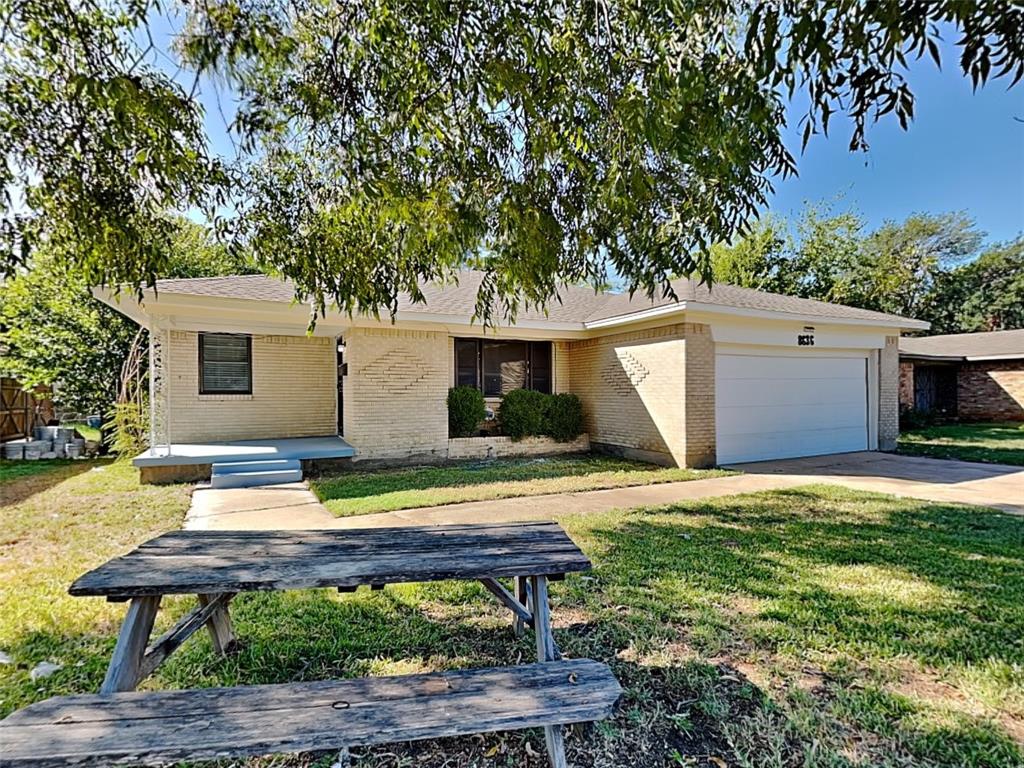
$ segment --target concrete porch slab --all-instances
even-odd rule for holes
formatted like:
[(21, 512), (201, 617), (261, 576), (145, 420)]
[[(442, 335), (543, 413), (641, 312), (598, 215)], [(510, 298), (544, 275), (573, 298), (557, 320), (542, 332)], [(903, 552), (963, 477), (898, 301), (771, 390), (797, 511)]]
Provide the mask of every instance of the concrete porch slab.
[(135, 457), (132, 462), (138, 468), (278, 459), (292, 459), (307, 460), (352, 457), (356, 450), (339, 435), (326, 436), (201, 443), (172, 443), (169, 452), (163, 449), (149, 450)]

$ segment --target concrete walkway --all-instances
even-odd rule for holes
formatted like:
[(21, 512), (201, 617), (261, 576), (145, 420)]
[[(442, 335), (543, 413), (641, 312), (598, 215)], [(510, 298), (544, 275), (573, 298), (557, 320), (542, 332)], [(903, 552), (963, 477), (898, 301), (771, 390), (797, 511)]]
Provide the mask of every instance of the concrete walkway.
[(743, 475), (634, 487), (473, 502), (341, 518), (337, 518), (322, 505), (304, 483), (245, 489), (219, 489), (201, 488), (195, 491), (185, 527), (189, 529), (213, 529), (362, 528), (550, 519), (556, 514), (661, 505), (736, 494), (788, 488), (814, 483), (832, 483), (859, 490), (873, 491), (940, 502), (952, 502), (994, 507), (1008, 513), (1024, 516), (1024, 468), (864, 452), (742, 465)]
[(189, 530), (259, 530), (282, 529), (317, 529), (330, 528), (338, 519), (326, 509), (309, 489), (306, 482), (249, 488), (217, 489), (201, 486), (193, 492), (191, 505), (183, 527)]

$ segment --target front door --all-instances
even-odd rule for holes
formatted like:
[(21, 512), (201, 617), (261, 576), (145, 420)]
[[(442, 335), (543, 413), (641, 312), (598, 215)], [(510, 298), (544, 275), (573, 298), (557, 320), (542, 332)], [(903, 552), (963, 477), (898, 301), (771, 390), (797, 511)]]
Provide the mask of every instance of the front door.
[(346, 365), (344, 359), (344, 345), (342, 337), (338, 337), (337, 342), (337, 355), (336, 359), (337, 369), (337, 434), (344, 436), (343, 402), (343, 391), (344, 377), (346, 374)]

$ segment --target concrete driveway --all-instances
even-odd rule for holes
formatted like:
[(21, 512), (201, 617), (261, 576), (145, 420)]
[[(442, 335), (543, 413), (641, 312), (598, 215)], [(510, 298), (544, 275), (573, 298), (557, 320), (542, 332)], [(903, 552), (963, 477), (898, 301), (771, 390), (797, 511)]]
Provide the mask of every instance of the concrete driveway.
[(1024, 515), (1024, 467), (926, 458), (874, 452), (857, 452), (843, 454), (742, 464), (732, 467), (744, 472), (746, 476), (770, 476), (812, 483), (833, 483), (855, 489), (881, 492), (901, 496), (943, 502), (965, 503), (996, 508), (1012, 514)]

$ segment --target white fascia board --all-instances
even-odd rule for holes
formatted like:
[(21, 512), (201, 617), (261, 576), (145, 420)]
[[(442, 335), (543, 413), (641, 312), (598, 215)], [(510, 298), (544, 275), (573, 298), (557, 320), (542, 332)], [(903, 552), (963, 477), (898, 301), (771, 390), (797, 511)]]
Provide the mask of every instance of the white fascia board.
[(112, 308), (148, 330), (150, 326), (150, 315), (145, 312), (134, 295), (124, 292), (118, 295), (108, 288), (104, 287), (92, 287), (91, 292), (94, 298)]
[[(233, 327), (241, 327), (246, 318), (259, 318), (258, 324), (280, 329), (287, 325), (305, 335), (311, 315), (311, 306), (301, 303), (204, 296), (164, 292), (157, 295), (150, 290), (146, 291), (141, 305), (134, 297), (122, 296), (122, 302), (110, 300), (107, 292), (101, 296), (102, 289), (94, 289), (94, 296), (147, 327), (150, 317), (181, 318), (180, 328), (199, 323), (201, 317), (216, 318)], [(351, 327), (384, 327), (464, 331), (472, 335), (500, 335), (508, 337), (518, 331), (530, 331), (532, 335), (549, 338), (581, 338), (585, 335), (582, 323), (541, 320), (521, 320), (513, 326), (501, 325), (488, 329), (468, 316), (404, 310), (397, 313), (393, 322), (389, 315), (382, 315), (379, 319), (369, 315), (349, 316), (337, 311), (328, 311), (325, 317), (317, 318), (317, 326), (324, 325), (332, 328)]]
[(687, 311), (730, 316), (771, 320), (795, 321), (809, 324), (838, 325), (846, 325), (924, 330), (930, 327), (929, 322), (905, 319), (875, 320), (859, 318), (833, 317), (735, 307), (691, 301), (683, 301), (633, 313), (584, 323), (587, 329), (596, 329), (624, 325)]
[(677, 302), (617, 316), (590, 321), (583, 323), (583, 327), (589, 330), (623, 325), (655, 319), (673, 314), (686, 312), (687, 302)]
[(1009, 360), (1018, 359), (1024, 360), (1024, 353), (1012, 353), (1008, 354), (991, 355), (965, 356), (961, 359), (972, 362)]
[(927, 330), (930, 326), (929, 322), (894, 317), (876, 320), (862, 318), (834, 317), (747, 308), (742, 308), (690, 301), (686, 303), (690, 310), (717, 314), (764, 319), (789, 320), (803, 322), (812, 325), (816, 324), (829, 325), (848, 325), (904, 329)]

